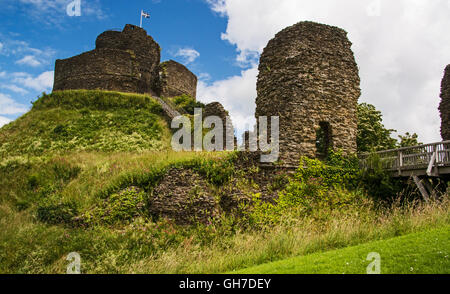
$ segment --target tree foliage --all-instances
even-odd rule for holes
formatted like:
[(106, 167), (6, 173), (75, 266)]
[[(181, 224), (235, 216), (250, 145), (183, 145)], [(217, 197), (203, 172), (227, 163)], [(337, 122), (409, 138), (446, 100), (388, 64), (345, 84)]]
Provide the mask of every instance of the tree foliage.
[(400, 142), (399, 140), (398, 147), (408, 147), (422, 145), (422, 143), (418, 141), (418, 136), (416, 133), (412, 134), (411, 135), (408, 131), (404, 136), (400, 135), (399, 136)]
[(393, 134), (397, 130), (390, 129), (386, 129), (382, 121), (382, 114), (372, 104), (363, 103), (358, 105), (358, 132), (357, 136), (358, 152), (365, 152), (378, 151), (392, 149), (396, 148), (396, 140), (391, 137), (392, 132)]
[(358, 132), (357, 136), (358, 152), (362, 153), (367, 152), (373, 152), (398, 148), (401, 147), (407, 147), (420, 145), (417, 134), (406, 133), (404, 136), (400, 135), (398, 141), (392, 137), (392, 134), (398, 131), (392, 129), (388, 129), (384, 126), (383, 121), (382, 113), (376, 109), (373, 105), (365, 103), (358, 104)]

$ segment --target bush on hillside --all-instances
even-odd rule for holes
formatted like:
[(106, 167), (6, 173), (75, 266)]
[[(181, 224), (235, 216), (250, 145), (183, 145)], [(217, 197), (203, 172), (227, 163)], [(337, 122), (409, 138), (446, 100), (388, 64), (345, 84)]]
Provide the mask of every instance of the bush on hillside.
[(144, 191), (136, 187), (130, 187), (118, 193), (113, 194), (100, 205), (84, 213), (75, 220), (78, 225), (85, 225), (100, 224), (113, 225), (119, 223), (128, 223), (134, 219), (140, 217), (146, 218), (148, 214), (147, 204), (148, 200), (148, 194)]
[(288, 211), (295, 210), (299, 216), (304, 216), (309, 215), (320, 218), (329, 217), (331, 211), (337, 210), (342, 211), (346, 211), (362, 203), (367, 200), (365, 195), (361, 189), (358, 189), (358, 169), (357, 160), (353, 157), (345, 157), (340, 153), (331, 152), (327, 162), (323, 162), (317, 159), (312, 159), (305, 157), (301, 157), (299, 167), (294, 175), (290, 180), (285, 190), (279, 193), (279, 198), (272, 202), (266, 202), (261, 200), (259, 195), (255, 195), (254, 200), (254, 206), (251, 210), (249, 217), (250, 222), (256, 224), (260, 225), (279, 222)]
[(360, 170), (359, 175), (359, 179), (361, 187), (372, 197), (377, 200), (389, 200), (393, 198), (401, 192), (404, 187), (400, 180), (393, 179), (391, 175), (383, 168), (382, 163), (380, 157), (376, 154), (371, 154), (367, 159), (367, 167)]
[(171, 98), (171, 99), (176, 106), (182, 109), (191, 115), (194, 115), (194, 112), (195, 108), (203, 108), (206, 106), (202, 103), (197, 101), (193, 98), (187, 95), (182, 95), (177, 97)]
[(78, 206), (74, 201), (66, 202), (59, 200), (61, 199), (60, 195), (56, 195), (50, 198), (42, 200), (38, 205), (36, 212), (36, 215), (39, 221), (49, 224), (56, 225), (60, 225), (62, 224), (69, 225), (73, 223), (73, 219), (78, 215)]

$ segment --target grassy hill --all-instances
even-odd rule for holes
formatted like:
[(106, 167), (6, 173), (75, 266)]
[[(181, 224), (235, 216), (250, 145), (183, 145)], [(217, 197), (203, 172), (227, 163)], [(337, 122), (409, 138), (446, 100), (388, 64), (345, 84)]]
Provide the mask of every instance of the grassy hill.
[(170, 131), (159, 104), (149, 96), (113, 92), (77, 90), (58, 92), (40, 97), (34, 104), (30, 112), (0, 129), (0, 157), (3, 159), (16, 156), (44, 156), (63, 153), (69, 151), (103, 151), (107, 152), (134, 151), (154, 151), (168, 149), (170, 142)]

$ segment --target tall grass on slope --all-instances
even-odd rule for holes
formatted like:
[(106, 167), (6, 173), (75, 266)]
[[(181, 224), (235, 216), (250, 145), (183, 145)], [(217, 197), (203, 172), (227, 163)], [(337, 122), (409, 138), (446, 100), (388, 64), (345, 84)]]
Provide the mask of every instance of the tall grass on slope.
[[(127, 272), (148, 273), (223, 273), (250, 267), (295, 256), (301, 256), (365, 243), (370, 241), (387, 239), (407, 234), (450, 225), (450, 203), (448, 197), (443, 203), (415, 204), (404, 206), (395, 205), (383, 212), (379, 213), (372, 211), (356, 211), (352, 214), (346, 214), (338, 213), (326, 221), (316, 222), (310, 218), (298, 219), (290, 219), (287, 213), (284, 223), (263, 231), (245, 231), (239, 232), (227, 238), (218, 237), (206, 246), (202, 246), (188, 238), (179, 247), (167, 251), (161, 256), (148, 258), (133, 264), (124, 266), (123, 270)], [(215, 231), (216, 227), (208, 230)]]
[(171, 134), (159, 104), (151, 97), (143, 95), (112, 92), (78, 90), (57, 92), (47, 95), (45, 94), (34, 103), (32, 110), (13, 122), (0, 129), (0, 156), (2, 160), (16, 156), (47, 156), (55, 154), (60, 154), (70, 151), (102, 151), (106, 152), (127, 151), (155, 151), (169, 148)]
[(240, 231), (229, 221), (205, 227), (189, 228), (178, 227), (166, 222), (149, 223), (139, 219), (127, 226), (111, 227), (93, 227), (86, 230), (47, 225), (37, 222), (26, 212), (16, 212), (6, 204), (0, 204), (0, 273), (64, 273), (67, 264), (65, 258), (69, 252), (79, 252), (82, 257), (82, 272), (87, 273), (214, 273), (229, 272), (291, 257), (299, 256), (357, 245), (376, 240), (382, 240), (435, 228), (444, 227), (450, 224), (449, 203), (448, 199), (441, 203), (418, 204), (400, 207), (396, 205), (382, 213), (357, 211), (352, 214), (336, 214), (326, 221), (318, 222), (310, 218), (291, 220), (287, 214), (284, 222), (274, 227), (269, 227), (261, 231), (255, 230)]

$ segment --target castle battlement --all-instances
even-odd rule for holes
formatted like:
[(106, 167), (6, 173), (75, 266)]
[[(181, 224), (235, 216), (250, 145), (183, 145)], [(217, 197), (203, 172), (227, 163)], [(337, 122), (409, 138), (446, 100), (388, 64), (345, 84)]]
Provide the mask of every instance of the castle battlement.
[[(105, 31), (96, 38), (96, 49), (67, 59), (55, 61), (55, 77), (53, 91), (76, 89), (84, 89), (91, 90), (96, 89), (138, 93), (148, 93), (157, 96), (175, 93), (178, 95), (185, 94), (196, 97), (197, 77), (184, 66), (170, 60), (170, 70), (167, 75), (161, 75), (161, 49), (158, 43), (143, 29), (137, 26), (127, 24), (122, 31)], [(177, 89), (177, 91), (164, 92), (165, 89)]]

